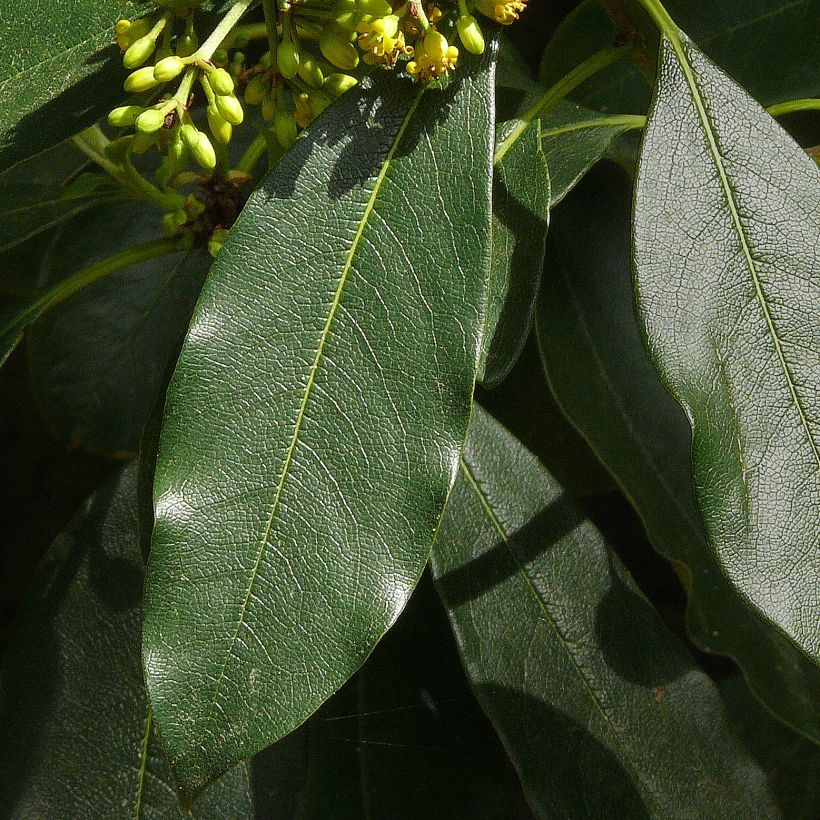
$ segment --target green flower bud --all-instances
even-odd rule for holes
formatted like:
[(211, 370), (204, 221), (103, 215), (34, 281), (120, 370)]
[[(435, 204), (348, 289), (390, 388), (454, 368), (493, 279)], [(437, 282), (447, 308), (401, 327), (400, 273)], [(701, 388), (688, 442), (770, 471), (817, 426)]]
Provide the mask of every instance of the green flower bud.
[(195, 53), (199, 45), (198, 39), (193, 32), (189, 34), (186, 33), (177, 38), (176, 45), (176, 52), (181, 57), (187, 57)]
[(123, 57), (123, 66), (127, 69), (134, 69), (144, 64), (153, 53), (156, 45), (154, 39), (147, 35), (138, 39), (129, 46)]
[(262, 118), (269, 122), (273, 120), (278, 110), (278, 106), (274, 94), (268, 92), (262, 100), (261, 108)]
[(170, 56), (158, 61), (154, 67), (154, 78), (160, 83), (168, 82), (174, 79), (182, 72), (185, 67), (185, 63), (179, 56)]
[(314, 116), (317, 117), (330, 105), (332, 101), (330, 97), (321, 91), (314, 91), (309, 96), (309, 102), (310, 108)]
[(132, 22), (127, 19), (121, 19), (116, 22), (115, 28), (115, 32), (117, 36), (125, 35), (129, 31), (132, 26)]
[(187, 124), (181, 127), (181, 136), (186, 147), (194, 159), (200, 166), (206, 170), (213, 170), (216, 165), (216, 155), (212, 144), (207, 135), (199, 131), (192, 125)]
[(216, 105), (220, 113), (225, 120), (233, 125), (237, 125), (241, 124), (244, 118), (244, 113), (240, 102), (235, 96), (231, 95), (216, 96)]
[(229, 73), (223, 67), (210, 72), (207, 76), (208, 81), (215, 94), (219, 96), (232, 94), (234, 90), (234, 83)]
[(230, 142), (232, 135), (232, 124), (223, 118), (218, 109), (214, 106), (208, 105), (206, 113), (209, 127), (216, 141), (221, 144), (226, 145)]
[(359, 62), (359, 58), (357, 50), (349, 40), (346, 34), (332, 28), (327, 28), (319, 39), (319, 47), (324, 57), (333, 65), (343, 70), (348, 71), (356, 68)]
[(266, 69), (271, 67), (272, 63), (272, 58), (270, 50), (264, 53), (259, 59), (258, 64), (261, 68)]
[(218, 48), (214, 53), (211, 59), (211, 62), (218, 66), (223, 66), (227, 65), (229, 59), (229, 55), (227, 51), (223, 48)]
[(162, 61), (168, 57), (173, 56), (173, 52), (170, 46), (162, 46), (156, 50), (154, 60), (155, 58), (155, 63)]
[(356, 5), (357, 9), (362, 13), (371, 15), (377, 18), (388, 16), (393, 14), (393, 8), (387, 0), (357, 0)]
[(321, 88), (324, 81), (324, 76), (321, 68), (313, 56), (308, 53), (301, 53), (298, 68), (298, 73), (301, 79), (308, 85), (314, 88)]
[(156, 132), (152, 133), (147, 133), (139, 132), (135, 134), (131, 143), (131, 151), (138, 154), (142, 154), (151, 148), (156, 142), (157, 137)]
[(357, 84), (358, 80), (354, 77), (350, 75), (341, 73), (334, 73), (327, 77), (322, 87), (322, 91), (328, 94), (333, 98), (337, 97)]
[(154, 77), (153, 70), (153, 65), (136, 70), (126, 78), (124, 85), (125, 91), (129, 93), (140, 93), (157, 87), (159, 84)]
[(467, 51), (474, 54), (479, 55), (483, 53), (485, 49), (485, 41), (481, 30), (475, 18), (471, 15), (467, 14), (458, 18), (457, 23), (457, 30), (461, 41)]
[(217, 228), (208, 241), (208, 252), (213, 257), (217, 256), (228, 236), (229, 231), (222, 228)]
[(187, 223), (188, 219), (186, 212), (181, 209), (167, 213), (163, 217), (163, 228), (166, 234), (170, 236), (175, 235)]
[(146, 110), (137, 117), (135, 124), (138, 131), (147, 134), (151, 134), (159, 130), (164, 125), (165, 119), (165, 113), (157, 109), (152, 109)]
[(297, 127), (292, 113), (288, 111), (280, 111), (275, 114), (273, 126), (275, 136), (284, 149), (289, 150), (295, 142), (297, 137)]
[(270, 89), (270, 82), (264, 75), (257, 75), (251, 79), (245, 89), (243, 97), (245, 102), (250, 105), (259, 105), (263, 100)]
[(111, 126), (120, 128), (133, 126), (137, 118), (143, 111), (142, 106), (132, 105), (115, 108), (108, 114), (108, 121)]
[(300, 59), (300, 55), (294, 44), (289, 40), (282, 40), (277, 47), (277, 63), (279, 71), (284, 78), (289, 79), (293, 79), (297, 74), (299, 67)]

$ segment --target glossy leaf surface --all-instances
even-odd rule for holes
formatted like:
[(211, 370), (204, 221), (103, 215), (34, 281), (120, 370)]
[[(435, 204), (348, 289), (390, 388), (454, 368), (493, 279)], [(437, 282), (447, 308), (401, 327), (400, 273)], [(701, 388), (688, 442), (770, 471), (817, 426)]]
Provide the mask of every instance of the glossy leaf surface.
[[(144, 570), (137, 535), (135, 471), (132, 466), (108, 481), (90, 500), (51, 547), (38, 574), (5, 659), (0, 682), (0, 804), (15, 818), (61, 817), (70, 818), (181, 818), (169, 770), (151, 725), (140, 660), (141, 593)], [(200, 818), (252, 817), (247, 767), (242, 765), (225, 776), (196, 806), (192, 816)]]
[(820, 542), (820, 396), (816, 374), (820, 371), (820, 169), (759, 106), (680, 34), (663, 39), (657, 92), (643, 144), (634, 204), (634, 261), (639, 308), (649, 349), (667, 387), (685, 408), (693, 426), (694, 480), (708, 538), (724, 571), (749, 604), (791, 638), (815, 662), (820, 660)]
[(518, 771), (532, 807), (543, 817), (776, 817), (763, 774), (731, 738), (716, 688), (670, 634), (591, 522), (529, 452), (477, 407), (459, 473), (432, 556), (434, 576), (450, 614), (467, 672), (483, 707), (495, 725)]
[(77, 133), (103, 116), (123, 95), (122, 86), (124, 75), (118, 49), (114, 43), (113, 27), (119, 17), (131, 17), (152, 7), (149, 3), (117, 3), (94, 0), (58, 0), (44, 4), (33, 5), (25, 0), (8, 0), (3, 7), (3, 36), (0, 40), (0, 170), (50, 147)]
[[(193, 252), (188, 255), (180, 253), (135, 264), (95, 282), (52, 309), (36, 322), (29, 335), (29, 357), (34, 393), (40, 409), (52, 429), (73, 446), (118, 456), (135, 453), (144, 424), (159, 395), (169, 361), (186, 327), (211, 260), (206, 252)], [(46, 254), (41, 271), (41, 285), (47, 287), (91, 264), (144, 241), (156, 239), (160, 229), (156, 208), (129, 203), (89, 212), (69, 222)]]
[(693, 492), (691, 464), (691, 431), (683, 410), (661, 385), (640, 337), (635, 311), (631, 272), (631, 185), (625, 174), (611, 165), (591, 174), (555, 213), (536, 321), (539, 344), (547, 378), (563, 410), (611, 472), (640, 515), (653, 546), (676, 564), (689, 596), (686, 627), (700, 648), (733, 657), (744, 671), (757, 695), (782, 719), (809, 736), (820, 738), (817, 693), (820, 689), (820, 671), (785, 638), (751, 611), (726, 579), (708, 543)]
[[(483, 346), (479, 370), (481, 382), (488, 387), (496, 386), (506, 377), (520, 354), (530, 330), (541, 274), (550, 203), (550, 175), (540, 146), (539, 123), (535, 120), (494, 166), (493, 179), (491, 263)], [(505, 135), (515, 126), (512, 122), (499, 127), (496, 137), (496, 146), (503, 145)]]
[(353, 673), (401, 611), (426, 562), (466, 432), (480, 343), (488, 269), (493, 79), (490, 49), (482, 61), (468, 61), (448, 88), (425, 90), (378, 74), (372, 88), (348, 93), (312, 126), (247, 204), (205, 285), (168, 394), (155, 481), (156, 523), (146, 596), (144, 659), (152, 703), (178, 779), (189, 798), (234, 762), (270, 744), (300, 723)]

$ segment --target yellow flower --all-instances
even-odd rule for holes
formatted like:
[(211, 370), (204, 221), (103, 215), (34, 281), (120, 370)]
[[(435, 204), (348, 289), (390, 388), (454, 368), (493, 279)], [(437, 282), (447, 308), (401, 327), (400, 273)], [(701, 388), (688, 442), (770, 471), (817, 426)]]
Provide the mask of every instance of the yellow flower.
[(519, 19), (521, 13), (525, 10), (526, 6), (527, 0), (507, 0), (504, 2), (497, 2), (497, 0), (477, 0), (476, 9), (483, 14), (493, 20), (504, 25), (509, 25)]
[(449, 45), (447, 39), (439, 32), (431, 28), (417, 45), (415, 51), (415, 59), (407, 64), (406, 71), (422, 82), (445, 76), (456, 65), (459, 52), (457, 47)]
[(366, 64), (373, 65), (383, 65), (391, 68), (395, 66), (398, 59), (401, 54), (409, 53), (403, 32), (399, 31), (399, 18), (395, 15), (389, 15), (367, 22), (361, 22), (357, 28), (359, 32), (358, 43), (364, 54), (363, 59)]

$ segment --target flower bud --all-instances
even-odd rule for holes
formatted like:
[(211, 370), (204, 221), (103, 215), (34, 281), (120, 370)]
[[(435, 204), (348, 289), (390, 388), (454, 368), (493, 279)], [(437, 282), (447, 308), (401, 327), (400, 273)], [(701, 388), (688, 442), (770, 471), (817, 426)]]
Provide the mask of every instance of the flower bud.
[(206, 113), (209, 127), (216, 141), (221, 144), (226, 145), (230, 142), (232, 135), (232, 124), (223, 118), (218, 109), (214, 106), (208, 105)]
[(300, 60), (300, 55), (294, 44), (289, 40), (282, 40), (277, 47), (277, 65), (282, 76), (287, 79), (293, 79), (296, 75), (298, 71)]
[(168, 82), (176, 78), (182, 72), (185, 67), (185, 63), (179, 56), (169, 56), (156, 63), (154, 67), (154, 78), (161, 83)]
[(359, 82), (356, 78), (350, 75), (341, 73), (334, 73), (327, 77), (322, 87), (322, 91), (334, 98), (339, 96), (346, 91), (355, 86)]
[(181, 127), (181, 136), (186, 147), (194, 159), (200, 166), (206, 170), (213, 170), (216, 165), (216, 155), (212, 144), (207, 135), (199, 131), (192, 125), (187, 124)]
[(157, 87), (159, 84), (154, 77), (153, 70), (153, 66), (148, 66), (135, 71), (128, 76), (125, 81), (124, 86), (125, 91), (129, 93), (140, 93)]
[(208, 252), (213, 257), (217, 256), (228, 236), (229, 230), (222, 228), (217, 228), (208, 241)]
[(321, 91), (314, 91), (309, 96), (309, 102), (310, 108), (314, 116), (317, 117), (331, 104), (331, 98), (326, 94)]
[(438, 61), (447, 54), (448, 44), (446, 37), (439, 32), (431, 28), (426, 34), (423, 41), (424, 49), (425, 53), (434, 61)]
[(176, 45), (176, 51), (179, 57), (187, 57), (195, 53), (199, 44), (198, 39), (192, 31), (190, 34), (186, 33), (177, 38)]
[(218, 48), (214, 53), (211, 59), (211, 62), (218, 66), (223, 66), (228, 65), (229, 55), (226, 49), (222, 48)]
[(308, 85), (314, 88), (321, 88), (324, 81), (324, 76), (321, 68), (313, 56), (307, 53), (301, 53), (298, 69), (298, 73), (301, 79)]
[(485, 44), (482, 32), (475, 18), (471, 15), (467, 14), (458, 18), (457, 23), (457, 30), (461, 41), (467, 51), (473, 54), (479, 55), (483, 53), (485, 49)]
[(257, 75), (250, 80), (245, 88), (243, 98), (245, 103), (249, 105), (259, 105), (263, 100), (270, 89), (270, 83), (266, 77), (262, 75)]
[(322, 54), (331, 64), (345, 71), (355, 69), (359, 62), (358, 52), (345, 34), (332, 28), (327, 28), (319, 39), (319, 46)]
[(164, 125), (165, 119), (165, 114), (160, 110), (153, 108), (146, 110), (139, 115), (135, 122), (136, 129), (140, 132), (147, 134), (151, 134), (159, 130)]
[(153, 53), (156, 45), (155, 41), (149, 34), (138, 39), (131, 44), (126, 51), (123, 57), (123, 66), (127, 69), (134, 69), (144, 64)]
[(164, 214), (163, 219), (163, 228), (166, 234), (170, 236), (175, 235), (187, 223), (188, 219), (186, 212), (181, 209)]
[(262, 101), (261, 107), (261, 111), (263, 119), (269, 122), (273, 120), (278, 109), (276, 98), (271, 92), (265, 95)]
[(108, 116), (108, 121), (111, 126), (119, 128), (133, 126), (137, 118), (143, 111), (142, 106), (133, 105), (117, 107), (111, 111)]
[(244, 113), (240, 102), (235, 96), (231, 95), (216, 96), (216, 105), (219, 112), (226, 121), (234, 125), (240, 125), (244, 118)]
[(392, 6), (385, 0), (357, 0), (356, 5), (359, 11), (364, 14), (368, 14), (378, 18), (387, 16), (393, 13)]
[(215, 94), (219, 96), (232, 94), (234, 90), (234, 83), (229, 73), (223, 67), (210, 72), (207, 76), (208, 81)]
[(297, 127), (292, 113), (288, 111), (278, 111), (274, 118), (273, 128), (275, 136), (284, 149), (289, 150), (295, 142), (297, 137)]

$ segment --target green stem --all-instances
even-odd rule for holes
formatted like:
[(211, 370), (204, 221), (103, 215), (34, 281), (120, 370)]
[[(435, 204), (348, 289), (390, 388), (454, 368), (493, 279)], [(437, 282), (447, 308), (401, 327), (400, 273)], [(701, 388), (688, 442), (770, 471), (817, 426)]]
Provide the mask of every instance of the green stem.
[(123, 168), (130, 188), (139, 192), (140, 197), (156, 205), (164, 211), (176, 210), (184, 204), (184, 197), (180, 194), (161, 191), (142, 176), (133, 164), (128, 153), (123, 161)]
[(111, 161), (105, 154), (105, 148), (110, 141), (103, 133), (98, 125), (93, 125), (71, 138), (71, 142), (83, 153), (125, 188), (132, 190), (122, 169)]
[(239, 20), (255, 0), (237, 0), (193, 56), (193, 58), (208, 61), (226, 38)]
[(274, 60), (276, 55), (276, 50), (278, 45), (277, 12), (275, 0), (263, 0), (262, 4), (269, 47), (272, 60)]
[(254, 169), (267, 149), (267, 140), (264, 134), (260, 132), (254, 139), (242, 155), (235, 169), (252, 177)]
[(592, 119), (577, 123), (570, 123), (566, 125), (542, 130), (541, 138), (549, 138), (588, 129), (603, 127), (611, 127), (624, 126), (626, 130), (637, 130), (642, 129), (646, 126), (647, 117), (643, 115), (615, 115), (606, 117)]
[(88, 266), (58, 283), (45, 293), (31, 301), (28, 306), (15, 314), (11, 320), (0, 329), (0, 350), (6, 350), (6, 342), (22, 334), (23, 330), (49, 310), (83, 289), (109, 275), (137, 263), (191, 249), (191, 239), (181, 238), (156, 240), (132, 247)]
[(655, 24), (663, 34), (674, 40), (678, 40), (680, 32), (679, 28), (660, 1), (661, 0), (638, 0), (650, 16)]
[(806, 98), (779, 103), (769, 107), (767, 110), (772, 117), (777, 117), (796, 112), (813, 110), (820, 111), (820, 99)]
[(557, 82), (540, 97), (538, 101), (519, 117), (516, 125), (503, 141), (497, 146), (494, 158), (494, 164), (498, 164), (506, 153), (519, 138), (534, 119), (550, 113), (558, 103), (585, 81), (603, 69), (619, 60), (630, 52), (631, 46), (607, 47), (594, 54), (574, 68)]
[(266, 38), (268, 34), (267, 28), (265, 23), (250, 23), (236, 26), (222, 42), (222, 48), (231, 48), (235, 43)]

